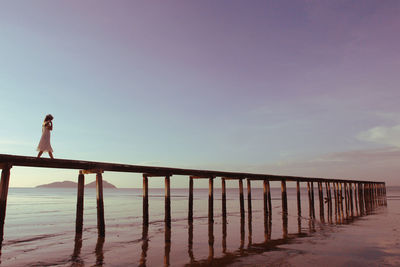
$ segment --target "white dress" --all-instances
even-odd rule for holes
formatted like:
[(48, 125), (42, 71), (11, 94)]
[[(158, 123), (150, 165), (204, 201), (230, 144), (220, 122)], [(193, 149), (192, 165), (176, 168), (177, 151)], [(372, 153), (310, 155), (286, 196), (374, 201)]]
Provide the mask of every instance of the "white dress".
[(44, 122), (42, 126), (42, 135), (39, 144), (37, 148), (37, 151), (49, 152), (53, 152), (53, 150), (50, 143), (50, 130), (46, 127), (46, 123)]

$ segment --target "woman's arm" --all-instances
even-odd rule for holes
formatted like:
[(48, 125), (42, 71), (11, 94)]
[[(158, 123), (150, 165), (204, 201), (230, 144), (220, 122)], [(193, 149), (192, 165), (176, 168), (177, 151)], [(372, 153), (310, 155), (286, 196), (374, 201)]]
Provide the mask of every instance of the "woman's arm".
[(51, 121), (49, 123), (48, 121), (45, 125), (47, 129), (51, 131), (52, 129), (53, 131), (53, 125)]

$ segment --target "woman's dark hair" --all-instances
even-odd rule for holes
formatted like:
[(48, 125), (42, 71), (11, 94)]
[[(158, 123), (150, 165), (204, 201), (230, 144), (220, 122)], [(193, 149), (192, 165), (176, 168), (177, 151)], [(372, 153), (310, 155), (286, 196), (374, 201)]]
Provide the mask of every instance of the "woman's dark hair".
[(45, 121), (49, 121), (53, 120), (53, 116), (50, 114), (46, 115), (46, 116), (44, 120)]

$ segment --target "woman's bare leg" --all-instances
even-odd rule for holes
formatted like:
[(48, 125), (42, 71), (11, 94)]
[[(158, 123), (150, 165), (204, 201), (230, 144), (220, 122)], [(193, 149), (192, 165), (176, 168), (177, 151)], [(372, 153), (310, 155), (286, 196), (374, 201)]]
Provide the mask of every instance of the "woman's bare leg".
[(39, 151), (38, 156), (37, 154), (37, 158), (41, 158), (40, 157), (43, 153), (43, 151)]
[(52, 152), (48, 152), (50, 157), (50, 158), (54, 159)]

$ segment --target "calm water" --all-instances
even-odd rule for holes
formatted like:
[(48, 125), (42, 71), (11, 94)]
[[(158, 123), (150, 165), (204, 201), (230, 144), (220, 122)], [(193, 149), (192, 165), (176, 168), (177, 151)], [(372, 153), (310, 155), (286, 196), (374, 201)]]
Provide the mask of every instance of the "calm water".
[[(172, 266), (268, 266), (272, 265), (287, 266), (311, 266), (315, 265), (342, 266), (365, 266), (400, 265), (400, 188), (388, 188), (388, 206), (378, 208), (371, 215), (358, 217), (338, 223), (333, 215), (333, 222), (329, 223), (326, 216), (322, 223), (319, 214), (318, 199), (316, 194), (315, 201), (316, 220), (310, 220), (308, 216), (308, 202), (306, 198), (306, 188), (302, 188), (302, 217), (298, 218), (295, 190), (288, 187), (288, 205), (289, 213), (287, 227), (282, 223), (280, 189), (273, 188), (272, 193), (273, 214), (268, 237), (264, 233), (262, 190), (253, 184), (252, 205), (253, 209), (251, 225), (248, 220), (246, 203), (246, 219), (242, 225), (240, 219), (238, 193), (236, 189), (227, 189), (227, 207), (228, 215), (227, 224), (223, 223), (221, 215), (221, 193), (219, 189), (214, 189), (214, 225), (208, 225), (208, 189), (194, 189), (194, 223), (190, 226), (187, 221), (188, 189), (171, 189), (172, 228), (170, 233), (164, 229), (164, 189), (150, 189), (149, 200), (150, 225), (146, 232), (142, 227), (142, 189), (105, 189), (104, 196), (106, 231), (106, 239), (97, 239), (95, 190), (85, 189), (84, 231), (82, 239), (75, 240), (76, 189), (20, 188), (11, 188), (9, 192), (4, 240), (1, 252), (1, 266), (161, 266), (168, 263)], [(165, 234), (171, 234), (171, 243), (165, 242)]]

